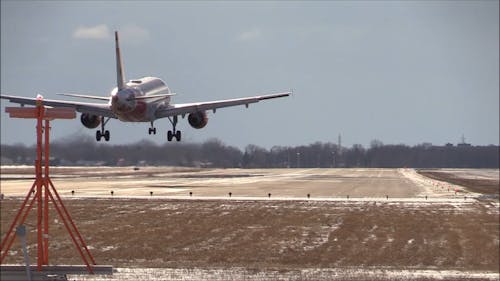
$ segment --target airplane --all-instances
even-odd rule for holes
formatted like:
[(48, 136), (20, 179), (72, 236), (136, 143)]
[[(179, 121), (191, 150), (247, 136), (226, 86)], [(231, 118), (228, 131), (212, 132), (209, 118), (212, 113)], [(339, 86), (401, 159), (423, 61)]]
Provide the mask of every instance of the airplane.
[[(110, 119), (117, 119), (124, 122), (150, 122), (149, 134), (157, 134), (154, 125), (155, 120), (167, 117), (173, 128), (167, 132), (167, 140), (172, 141), (175, 137), (176, 141), (181, 141), (181, 131), (177, 130), (178, 116), (183, 118), (187, 115), (189, 124), (194, 128), (200, 129), (206, 126), (208, 121), (207, 110), (216, 113), (216, 109), (233, 106), (244, 105), (248, 108), (249, 104), (271, 99), (290, 96), (291, 92), (287, 92), (257, 96), (215, 101), (175, 104), (171, 102), (171, 97), (175, 95), (162, 79), (155, 77), (143, 77), (125, 82), (125, 75), (120, 52), (118, 32), (115, 30), (115, 46), (117, 81), (117, 85), (111, 92), (109, 97), (87, 95), (83, 94), (59, 93), (58, 95), (96, 100), (107, 101), (107, 103), (74, 102), (70, 101), (43, 99), (43, 105), (54, 107), (67, 107), (72, 108), (81, 113), (80, 120), (84, 127), (95, 130), (100, 124), (101, 128), (96, 131), (96, 140), (100, 141), (102, 137), (106, 141), (110, 140), (110, 130), (105, 130), (105, 126)], [(6, 95), (0, 95), (0, 99), (5, 99), (21, 105), (33, 105), (37, 104), (37, 99), (25, 97)]]

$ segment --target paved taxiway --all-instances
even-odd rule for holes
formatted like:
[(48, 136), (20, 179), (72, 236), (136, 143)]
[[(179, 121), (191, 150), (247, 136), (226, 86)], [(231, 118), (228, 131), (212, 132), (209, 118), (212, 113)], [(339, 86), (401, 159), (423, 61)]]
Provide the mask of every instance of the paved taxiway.
[[(413, 169), (203, 169), (160, 167), (104, 167), (92, 168), (84, 167), (64, 168), (51, 168), (52, 179), (60, 194), (68, 196), (75, 190), (75, 196), (110, 196), (112, 190), (115, 196), (150, 196), (152, 191), (154, 196), (188, 196), (191, 192), (193, 197), (228, 197), (230, 192), (235, 197), (260, 197), (267, 198), (270, 192), (272, 198), (306, 198), (308, 193), (313, 198), (352, 197), (380, 197), (401, 198), (429, 196), (434, 197), (446, 197), (454, 195), (455, 187), (438, 188), (431, 180), (419, 175)], [(33, 183), (32, 167), (2, 167), (1, 190), (7, 196), (24, 196)]]

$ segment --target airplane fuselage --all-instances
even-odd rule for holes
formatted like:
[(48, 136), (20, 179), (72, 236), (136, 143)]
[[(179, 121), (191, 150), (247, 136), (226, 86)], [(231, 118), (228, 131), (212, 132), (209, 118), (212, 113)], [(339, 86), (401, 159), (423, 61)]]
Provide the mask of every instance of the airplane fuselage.
[(145, 77), (129, 81), (124, 88), (120, 90), (116, 87), (111, 91), (110, 105), (113, 112), (119, 120), (127, 122), (149, 122), (155, 120), (155, 113), (158, 108), (166, 106), (170, 103), (170, 96), (165, 96), (156, 98), (154, 97), (143, 99), (140, 98), (142, 97), (171, 94), (169, 89), (165, 82), (158, 78), (154, 77)]

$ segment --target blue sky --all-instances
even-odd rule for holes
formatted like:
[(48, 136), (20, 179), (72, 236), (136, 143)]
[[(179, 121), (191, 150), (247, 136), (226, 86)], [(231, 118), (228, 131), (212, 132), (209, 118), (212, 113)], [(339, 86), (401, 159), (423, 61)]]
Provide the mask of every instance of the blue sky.
[[(149, 76), (161, 77), (177, 95), (172, 101), (180, 103), (223, 99), (294, 90), (294, 97), (255, 104), (248, 109), (241, 107), (220, 110), (215, 114), (209, 113), (209, 123), (203, 130), (192, 129), (184, 119), (178, 127), (183, 133), (183, 141), (199, 142), (215, 137), (227, 144), (244, 148), (248, 143), (263, 146), (308, 144), (315, 141), (336, 142), (340, 133), (345, 146), (357, 143), (367, 146), (375, 138), (385, 143), (413, 145), (424, 142), (436, 144), (457, 143), (464, 134), (468, 142), (478, 145), (499, 144), (499, 1), (372, 1), (208, 2), (187, 2), (155, 1), (149, 2), (1, 1), (1, 93), (33, 97), (40, 92), (46, 98), (59, 98), (56, 92), (76, 92), (106, 96), (115, 85), (113, 30), (120, 30), (123, 61), (127, 79)], [(108, 124), (112, 144), (131, 143), (145, 138), (163, 144), (171, 124), (166, 119), (155, 122), (159, 135), (148, 136), (148, 123), (123, 123), (113, 119)], [(34, 143), (34, 122), (29, 120), (9, 119), (4, 112), (4, 106), (14, 106), (2, 100), (1, 143)], [(81, 134), (93, 136), (95, 131), (84, 128), (78, 120), (53, 122), (52, 137), (56, 139)]]

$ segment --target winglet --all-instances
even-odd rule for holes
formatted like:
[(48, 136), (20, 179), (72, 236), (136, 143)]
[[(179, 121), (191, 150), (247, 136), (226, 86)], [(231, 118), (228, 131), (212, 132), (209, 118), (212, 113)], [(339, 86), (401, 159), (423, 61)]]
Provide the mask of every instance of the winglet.
[(117, 78), (117, 86), (118, 90), (120, 90), (124, 88), (125, 84), (125, 80), (122, 61), (121, 58), (121, 54), (119, 44), (118, 31), (115, 31), (115, 40), (116, 54), (116, 58)]

